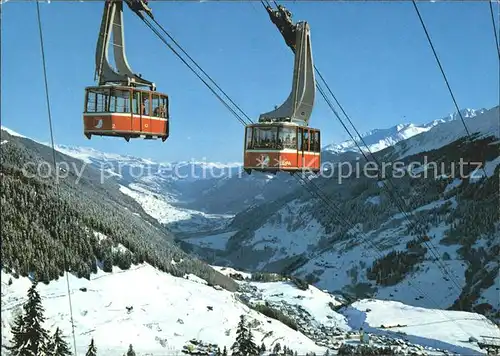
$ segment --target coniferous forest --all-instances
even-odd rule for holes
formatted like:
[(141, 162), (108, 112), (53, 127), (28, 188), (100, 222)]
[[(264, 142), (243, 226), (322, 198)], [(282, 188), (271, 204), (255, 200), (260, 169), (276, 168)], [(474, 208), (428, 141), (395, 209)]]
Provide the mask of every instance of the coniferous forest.
[[(50, 148), (26, 139), (11, 136), (2, 131), (2, 139), (8, 139), (9, 143), (2, 146), (2, 162), (0, 176), (2, 189), (0, 195), (2, 222), (0, 226), (2, 238), (2, 268), (16, 275), (27, 276), (31, 273), (44, 284), (56, 279), (68, 270), (80, 277), (89, 278), (91, 273), (96, 272), (98, 263), (102, 263), (103, 271), (110, 271), (113, 265), (126, 270), (132, 264), (147, 262), (161, 270), (176, 276), (183, 276), (188, 273), (196, 275), (210, 283), (234, 291), (238, 286), (232, 279), (217, 272), (203, 262), (188, 255), (176, 246), (170, 233), (145, 213), (135, 201), (119, 191), (119, 185), (111, 179), (101, 180), (101, 172), (83, 162), (57, 152), (56, 159), (60, 167), (70, 167), (68, 171), (59, 168), (60, 174), (67, 177), (59, 179), (59, 184), (54, 183), (55, 171), (51, 164), (52, 152)], [(122, 252), (116, 248), (120, 243), (130, 251)]]

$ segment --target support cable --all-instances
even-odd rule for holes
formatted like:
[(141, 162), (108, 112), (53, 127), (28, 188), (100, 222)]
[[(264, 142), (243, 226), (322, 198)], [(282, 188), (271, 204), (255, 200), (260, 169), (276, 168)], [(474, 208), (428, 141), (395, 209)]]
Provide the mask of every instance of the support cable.
[[(56, 150), (55, 147), (53, 131), (52, 118), (50, 106), (50, 97), (49, 93), (48, 84), (44, 46), (42, 27), (41, 17), (40, 13), (39, 0), (35, 0), (36, 4), (38, 28), (39, 30), (39, 35), (41, 50), (41, 54), (43, 70), (44, 81), (45, 87), (45, 94), (50, 132), (53, 162), (54, 166), (54, 174), (57, 176)], [(65, 262), (67, 271), (66, 274), (66, 281), (68, 294), (68, 298), (70, 311), (70, 317), (72, 329), (72, 334), (75, 356), (77, 355), (76, 341), (75, 332), (75, 328), (73, 316), (73, 311), (72, 306), (70, 285), (69, 276), (69, 266), (65, 255)], [(60, 202), (59, 183), (55, 177), (55, 187), (57, 196)]]

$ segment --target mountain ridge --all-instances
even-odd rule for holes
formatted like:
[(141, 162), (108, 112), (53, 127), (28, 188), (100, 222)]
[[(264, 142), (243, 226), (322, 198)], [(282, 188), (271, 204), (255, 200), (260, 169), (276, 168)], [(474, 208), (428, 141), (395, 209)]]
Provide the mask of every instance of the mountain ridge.
[[(82, 160), (88, 163), (92, 163), (92, 159), (99, 162), (121, 160), (125, 162), (158, 166), (170, 166), (189, 165), (214, 168), (219, 169), (238, 169), (242, 167), (242, 162), (214, 162), (203, 160), (175, 161), (169, 162), (161, 162), (155, 161), (149, 158), (144, 158), (131, 155), (118, 154), (100, 151), (91, 147), (83, 146), (74, 146), (62, 144), (55, 145), (57, 150), (68, 155)], [(400, 141), (429, 130), (438, 125), (448, 122), (458, 120), (460, 116), (457, 111), (441, 118), (433, 120), (425, 124), (401, 123), (388, 128), (376, 128), (361, 134), (361, 136), (367, 143), (372, 151), (378, 151), (384, 148), (391, 146)], [(351, 139), (342, 142), (329, 144), (322, 147), (322, 151), (336, 153), (340, 153), (348, 151), (358, 151)], [(473, 109), (467, 108), (460, 111), (464, 118), (472, 118), (483, 113), (488, 110), (484, 108), (478, 109)], [(1, 129), (7, 131), (10, 135), (26, 138), (28, 138), (2, 125)], [(49, 145), (49, 143), (40, 142), (32, 140), (41, 144)], [(387, 141), (382, 144), (379, 141)]]
[[(419, 125), (411, 123), (401, 123), (385, 129), (376, 129), (365, 132), (361, 136), (372, 152), (377, 152), (395, 144), (400, 141), (405, 140), (421, 133), (426, 132), (439, 125), (460, 119), (460, 114), (456, 112), (445, 117), (433, 120), (427, 123)], [(340, 143), (333, 143), (323, 147), (324, 151), (335, 153), (350, 151), (358, 152), (359, 150), (356, 145), (352, 140), (347, 140)], [(464, 119), (470, 119), (482, 114), (488, 110), (484, 108), (478, 109), (471, 109), (467, 108), (459, 111)], [(367, 150), (357, 136), (355, 141), (362, 146), (363, 151)]]

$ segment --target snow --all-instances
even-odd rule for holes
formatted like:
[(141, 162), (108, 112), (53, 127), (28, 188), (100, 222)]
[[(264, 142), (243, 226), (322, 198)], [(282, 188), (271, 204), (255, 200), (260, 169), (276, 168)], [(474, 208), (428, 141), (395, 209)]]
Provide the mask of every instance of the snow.
[[(251, 278), (252, 274), (250, 273), (239, 270), (234, 269), (234, 268), (222, 266), (212, 266), (214, 265), (210, 266), (215, 269), (217, 271), (227, 276), (228, 276), (231, 274), (240, 274), (244, 277), (242, 278)], [(238, 282), (237, 279), (236, 282)]]
[[(435, 126), (427, 132), (412, 137), (402, 142), (398, 142), (395, 147), (399, 155), (398, 159), (439, 148), (456, 140), (467, 135), (463, 124), (461, 120), (453, 120)], [(496, 107), (486, 111), (475, 117), (463, 118), (471, 135), (475, 133), (480, 133), (479, 137), (493, 136), (500, 137), (498, 122), (500, 107)]]
[[(146, 213), (156, 219), (160, 224), (171, 225), (172, 230), (181, 230), (186, 232), (191, 231), (198, 231), (203, 228), (209, 228), (213, 230), (224, 227), (227, 222), (233, 217), (233, 215), (213, 214), (208, 214), (194, 210), (175, 207), (172, 204), (175, 200), (165, 195), (156, 194), (135, 184), (131, 184), (127, 187), (120, 184), (120, 191), (125, 194), (131, 197), (139, 203)], [(181, 225), (181, 227), (176, 228), (177, 225)]]
[(446, 308), (454, 303), (458, 296), (459, 292), (453, 281), (456, 281), (461, 288), (465, 285), (465, 279), (464, 275), (467, 267), (464, 263), (458, 260), (443, 261), (443, 262), (453, 279), (444, 280), (443, 273), (433, 261), (424, 261), (419, 267), (419, 271), (414, 272), (396, 286), (380, 287), (375, 295), (377, 299), (405, 300), (407, 304), (422, 307), (431, 307)]
[(457, 187), (462, 183), (462, 180), (458, 178), (455, 178), (454, 180), (447, 185), (444, 191), (444, 193), (447, 193), (451, 191)]
[(283, 257), (300, 254), (306, 251), (310, 245), (316, 245), (321, 237), (325, 232), (324, 228), (316, 219), (310, 218), (305, 214), (300, 215), (299, 211), (310, 208), (310, 202), (302, 202), (296, 199), (286, 205), (275, 214), (273, 215), (273, 219), (268, 221), (267, 223), (256, 230), (253, 237), (245, 241), (245, 244), (252, 247), (255, 251), (260, 251), (271, 248), (277, 250), (275, 254), (260, 265), (258, 269), (262, 268), (265, 264), (280, 260)]
[[(245, 314), (251, 319), (259, 320), (260, 324), (254, 332), (256, 342), (260, 344), (263, 336), (270, 331), (274, 333), (263, 341), (268, 347), (275, 340), (288, 345), (300, 354), (312, 351), (322, 355), (325, 349), (314, 344), (312, 340), (280, 323), (250, 309), (236, 299), (233, 293), (223, 290), (217, 290), (195, 280), (175, 277), (157, 270), (146, 264), (142, 264), (124, 272), (116, 267), (111, 275), (100, 271), (91, 277), (91, 281), (70, 276), (74, 322), (78, 354), (84, 354), (91, 338), (94, 338), (99, 353), (111, 356), (122, 356), (131, 342), (138, 354), (152, 353), (158, 355), (171, 355), (178, 354), (187, 341), (194, 338), (228, 347), (234, 342), (236, 328), (240, 315)], [(46, 311), (45, 314), (49, 321), (46, 326), (53, 330), (58, 325), (67, 337), (71, 334), (70, 321), (65, 277), (46, 285), (40, 283), (38, 287)], [(14, 279), (11, 286), (5, 285), (10, 276), (2, 271), (2, 343), (6, 344), (11, 336), (7, 321), (12, 320), (12, 312), (24, 302), (30, 283), (27, 278)], [(133, 310), (127, 314), (126, 306), (132, 306)], [(86, 286), (87, 292), (78, 290)], [(207, 306), (213, 306), (213, 311), (208, 310)]]
[[(332, 291), (349, 291), (349, 286), (361, 283), (374, 282), (368, 280), (366, 276), (366, 268), (371, 265), (373, 261), (391, 251), (407, 251), (406, 244), (415, 237), (404, 234), (408, 222), (400, 217), (402, 221), (397, 223), (395, 227), (387, 228), (388, 221), (381, 225), (382, 230), (376, 230), (365, 233), (363, 237), (358, 234), (356, 238), (336, 243), (333, 247), (311, 257), (307, 263), (297, 270), (301, 277), (313, 272), (319, 279), (315, 286)], [(444, 222), (430, 228), (428, 235), (434, 247), (432, 251), (441, 256), (446, 252), (450, 254), (450, 260), (442, 262), (452, 276), (451, 280), (448, 275), (443, 275), (443, 271), (433, 261), (434, 255), (428, 250), (425, 260), (419, 265), (419, 269), (411, 273), (402, 281), (396, 285), (384, 287), (378, 286), (373, 297), (380, 299), (398, 300), (407, 304), (422, 307), (430, 307), (447, 308), (459, 297), (460, 290), (465, 284), (464, 274), (467, 267), (463, 261), (458, 260), (456, 254), (457, 246), (444, 246), (439, 243), (448, 227)], [(430, 208), (439, 205), (443, 201), (431, 203), (421, 208)], [(438, 297), (432, 298), (427, 291), (432, 291), (432, 295)], [(454, 199), (450, 199), (453, 207)]]
[[(500, 329), (485, 317), (475, 313), (429, 309), (408, 306), (399, 302), (365, 299), (352, 304), (344, 313), (348, 317), (350, 326), (354, 329), (358, 329), (362, 327), (365, 331), (377, 334), (394, 334), (402, 331), (410, 342), (432, 347), (446, 349), (460, 354), (475, 355), (486, 354), (475, 344), (467, 341), (472, 336), (479, 340), (484, 336), (493, 336), (500, 337)], [(387, 329), (380, 328), (383, 324)]]
[[(69, 275), (78, 353), (83, 354), (93, 337), (99, 352), (111, 356), (122, 356), (131, 342), (138, 354), (181, 355), (180, 350), (192, 338), (228, 347), (234, 342), (236, 328), (240, 315), (244, 314), (251, 319), (257, 320), (259, 324), (254, 331), (255, 341), (259, 344), (263, 341), (268, 349), (275, 341), (287, 345), (301, 354), (308, 352), (324, 353), (325, 349), (314, 344), (312, 340), (280, 323), (250, 309), (238, 300), (233, 292), (209, 287), (205, 281), (189, 273), (182, 279), (159, 271), (147, 264), (141, 264), (124, 271), (114, 266), (113, 273), (105, 273), (100, 270), (88, 280)], [(311, 286), (306, 290), (299, 289), (290, 282), (244, 282), (260, 290), (262, 300), (273, 302), (283, 302), (302, 307), (319, 324), (336, 327), (345, 331), (362, 329), (372, 333), (407, 339), (413, 343), (471, 355), (486, 353), (467, 341), (471, 335), (480, 340), (482, 336), (500, 336), (498, 328), (483, 316), (473, 313), (427, 309), (409, 306), (401, 303), (369, 299), (358, 301), (338, 312), (333, 311), (328, 304), (338, 306), (339, 302), (331, 295)], [(62, 278), (47, 285), (39, 284), (37, 288), (41, 295), (47, 319), (46, 327), (52, 331), (58, 326), (68, 338), (71, 334), (66, 279)], [(2, 343), (6, 344), (11, 337), (9, 323), (17, 309), (24, 303), (30, 283), (28, 278), (13, 279), (13, 285), (7, 285), (10, 275), (2, 271)], [(247, 278), (250, 274), (227, 267), (211, 266), (224, 274), (240, 273)], [(134, 308), (127, 313), (127, 307)], [(389, 329), (381, 329), (383, 324)], [(271, 331), (271, 336), (263, 337)]]
[(0, 129), (6, 131), (9, 135), (22, 138), (27, 138), (27, 137), (12, 130), (2, 125), (1, 124)]
[(183, 241), (202, 247), (206, 247), (219, 250), (225, 250), (227, 242), (237, 231), (229, 231), (231, 232), (226, 232), (219, 234), (200, 237), (195, 237), (184, 239)]
[(256, 287), (262, 294), (262, 299), (271, 302), (278, 302), (284, 300), (291, 304), (300, 306), (305, 310), (317, 321), (321, 324), (327, 326), (334, 326), (346, 331), (350, 330), (345, 317), (335, 312), (333, 312), (329, 305), (330, 302), (334, 307), (341, 304), (331, 295), (322, 291), (315, 287), (310, 285), (306, 291), (297, 288), (292, 282), (284, 281), (282, 282), (271, 282), (267, 283), (261, 282), (250, 282), (249, 284)]
[(484, 167), (479, 167), (474, 170), (470, 175), (469, 180), (469, 182), (474, 183), (478, 182), (480, 180), (485, 177), (485, 172), (487, 177), (489, 177), (493, 176), (494, 172), (498, 165), (500, 165), (500, 156), (493, 160), (494, 161), (489, 161), (485, 162)]
[(496, 278), (494, 279), (494, 283), (488, 288), (483, 291), (482, 291), (479, 303), (484, 302), (491, 304), (496, 310), (500, 310), (500, 274), (497, 274)]
[[(441, 199), (427, 204), (419, 207), (420, 208), (415, 209), (408, 214), (406, 212), (406, 216), (413, 216), (416, 212), (420, 212), (426, 210), (430, 210), (438, 208), (448, 202), (452, 203), (451, 208), (455, 208), (457, 204), (455, 197), (451, 197), (450, 199), (445, 200)], [(406, 218), (405, 217), (405, 214), (401, 213), (397, 213), (388, 220), (388, 222), (392, 220), (402, 219)]]
[(379, 205), (381, 201), (380, 196), (370, 196), (372, 197), (368, 197), (365, 202), (368, 203), (375, 205)]
[[(422, 125), (417, 125), (410, 123), (400, 124), (387, 129), (376, 129), (363, 134), (361, 136), (371, 152), (377, 152), (394, 145), (399, 142), (429, 131), (435, 127), (444, 123), (456, 121), (459, 117), (459, 113), (453, 113), (444, 118), (438, 119)], [(357, 152), (360, 150), (352, 140), (347, 140), (338, 144), (331, 144), (324, 147), (323, 150), (334, 153), (352, 151)], [(485, 112), (485, 109), (463, 109), (461, 111), (463, 118), (473, 118)], [(363, 151), (367, 151), (366, 147), (361, 140), (356, 139)]]

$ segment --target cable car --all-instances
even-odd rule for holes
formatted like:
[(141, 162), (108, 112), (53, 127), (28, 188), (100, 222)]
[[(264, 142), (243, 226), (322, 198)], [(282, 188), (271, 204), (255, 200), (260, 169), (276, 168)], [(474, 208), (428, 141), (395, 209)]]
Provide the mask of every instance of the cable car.
[(273, 173), (280, 171), (294, 172), (308, 170), (315, 173), (319, 172), (321, 163), (320, 154), (320, 131), (316, 129), (297, 125), (298, 124), (287, 122), (281, 123), (258, 123), (246, 126), (244, 168), (249, 174), (251, 170), (270, 172)]
[(295, 59), (291, 94), (281, 106), (270, 112), (260, 115), (258, 123), (247, 125), (245, 129), (244, 160), (243, 168), (249, 175), (252, 170), (274, 173), (282, 171), (291, 173), (309, 171), (315, 173), (321, 170), (320, 130), (308, 126), (314, 103), (315, 95), (315, 80), (309, 26), (307, 22), (292, 23), (289, 12), (282, 6), (275, 11), (268, 5), (267, 9), (272, 21), (279, 29), (287, 44), (293, 50)]
[[(99, 85), (85, 88), (84, 113), (83, 111), (84, 135), (90, 140), (92, 135), (122, 137), (128, 142), (131, 138), (140, 138), (150, 139), (161, 138), (164, 142), (169, 136), (169, 100), (168, 95), (157, 92), (155, 84), (132, 72), (125, 55), (123, 17), (123, 0), (106, 0), (96, 50), (96, 76)], [(151, 11), (142, 0), (125, 0), (128, 6), (140, 17), (144, 19), (144, 12), (152, 17)], [(116, 66), (116, 71), (110, 64), (108, 50), (112, 32), (113, 36), (113, 53)]]
[(86, 87), (85, 92), (84, 125), (84, 134), (90, 139), (91, 135), (123, 137), (127, 140), (143, 136), (147, 139), (160, 138), (164, 141), (168, 138), (169, 131), (168, 108), (168, 96), (154, 91), (146, 91), (131, 87), (107, 85), (107, 86)]

